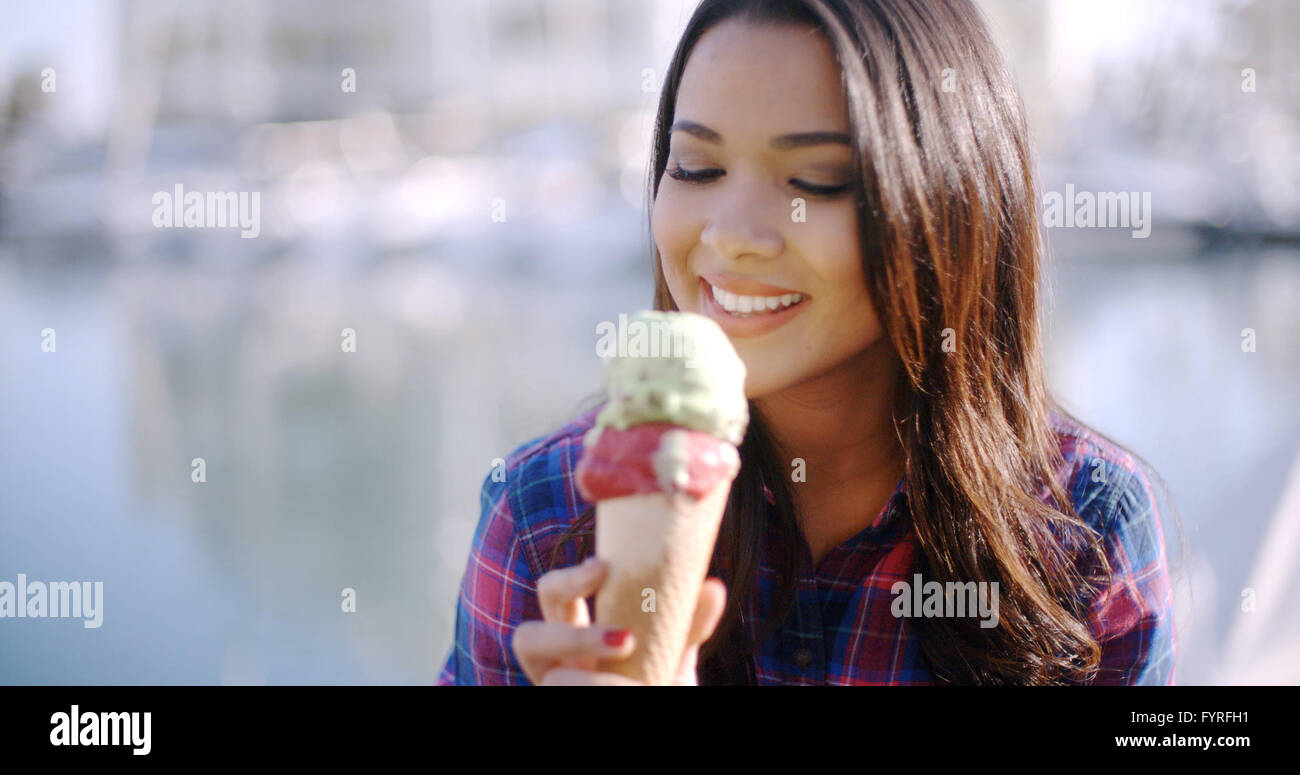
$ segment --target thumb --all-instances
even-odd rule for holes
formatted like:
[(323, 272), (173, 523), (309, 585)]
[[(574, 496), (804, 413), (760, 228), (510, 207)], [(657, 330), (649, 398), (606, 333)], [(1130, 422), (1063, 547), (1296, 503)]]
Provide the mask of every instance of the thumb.
[(723, 614), (726, 602), (726, 586), (719, 578), (707, 578), (702, 586), (678, 674), (678, 685), (694, 685), (698, 684), (697, 669), (698, 652), (701, 645), (711, 637)]

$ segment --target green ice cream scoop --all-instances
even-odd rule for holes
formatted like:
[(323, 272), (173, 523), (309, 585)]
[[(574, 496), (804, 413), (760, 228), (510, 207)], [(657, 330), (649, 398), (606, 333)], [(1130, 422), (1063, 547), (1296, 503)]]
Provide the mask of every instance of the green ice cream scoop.
[(597, 347), (603, 351), (609, 399), (585, 441), (592, 446), (603, 429), (611, 426), (622, 431), (636, 424), (663, 422), (707, 433), (739, 446), (750, 420), (744, 388), (746, 369), (725, 333), (713, 320), (692, 312), (641, 311), (630, 316), (620, 315), (619, 325), (604, 324), (609, 330)]

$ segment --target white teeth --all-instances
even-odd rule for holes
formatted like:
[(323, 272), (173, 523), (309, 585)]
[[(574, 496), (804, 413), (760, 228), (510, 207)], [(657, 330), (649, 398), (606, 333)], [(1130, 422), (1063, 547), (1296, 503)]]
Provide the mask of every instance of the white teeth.
[(804, 295), (796, 293), (777, 296), (744, 296), (730, 293), (714, 286), (710, 286), (716, 303), (727, 311), (739, 315), (762, 314), (791, 306), (798, 303), (804, 299)]

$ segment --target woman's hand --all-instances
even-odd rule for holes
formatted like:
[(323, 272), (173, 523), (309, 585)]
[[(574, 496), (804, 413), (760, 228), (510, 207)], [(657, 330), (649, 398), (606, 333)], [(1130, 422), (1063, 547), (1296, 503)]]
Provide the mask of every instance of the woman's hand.
[[(518, 626), (512, 639), (512, 648), (529, 681), (535, 685), (641, 685), (636, 681), (617, 674), (598, 671), (597, 660), (626, 659), (636, 647), (634, 636), (627, 632), (620, 645), (610, 645), (605, 638), (619, 629), (591, 624), (590, 612), (585, 598), (596, 593), (604, 581), (609, 568), (604, 561), (593, 557), (580, 565), (551, 571), (539, 577), (537, 588), (543, 621), (525, 621)], [(720, 579), (710, 578), (703, 584), (676, 683), (682, 685), (697, 685), (696, 664), (700, 645), (711, 636), (723, 612), (726, 594), (725, 586)]]

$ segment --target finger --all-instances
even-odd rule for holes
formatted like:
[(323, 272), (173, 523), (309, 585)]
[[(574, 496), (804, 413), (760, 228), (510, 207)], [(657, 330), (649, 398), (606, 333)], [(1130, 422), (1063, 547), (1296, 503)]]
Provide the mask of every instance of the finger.
[(537, 592), (544, 620), (579, 626), (590, 625), (591, 618), (585, 598), (596, 592), (604, 581), (608, 566), (595, 557), (581, 564), (544, 573), (538, 580)]
[(531, 620), (522, 623), (515, 629), (511, 646), (526, 676), (535, 684), (549, 671), (559, 666), (595, 670), (597, 659), (624, 659), (635, 649), (635, 637), (628, 632), (620, 645), (613, 645), (614, 641), (606, 639), (607, 633), (618, 632), (616, 627), (581, 627), (555, 622)]
[(685, 653), (678, 674), (676, 678), (675, 685), (682, 686), (694, 686), (698, 685), (698, 677), (697, 666), (699, 647), (689, 647)]
[(697, 665), (700, 646), (711, 637), (725, 609), (726, 595), (725, 585), (720, 579), (710, 578), (703, 583), (689, 633), (687, 644), (678, 673), (677, 684), (682, 685), (694, 685), (698, 684)]
[(547, 672), (540, 685), (553, 686), (592, 685), (621, 686), (638, 686), (644, 685), (635, 680), (616, 674), (599, 672), (566, 667), (558, 667)]
[(719, 578), (707, 578), (702, 586), (688, 638), (688, 645), (697, 647), (711, 637), (725, 609), (726, 599), (726, 586)]

